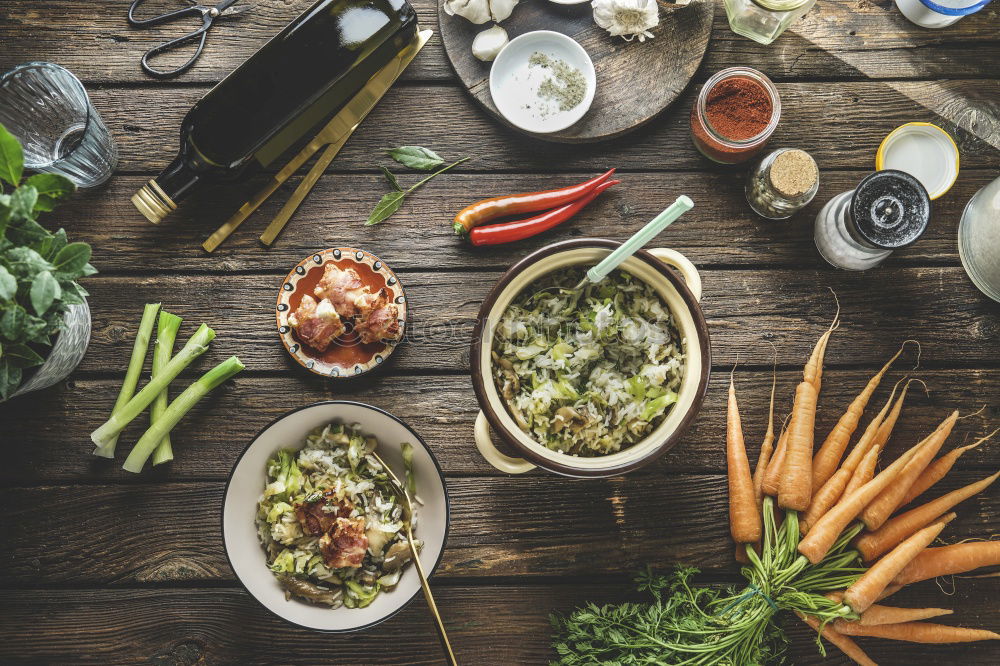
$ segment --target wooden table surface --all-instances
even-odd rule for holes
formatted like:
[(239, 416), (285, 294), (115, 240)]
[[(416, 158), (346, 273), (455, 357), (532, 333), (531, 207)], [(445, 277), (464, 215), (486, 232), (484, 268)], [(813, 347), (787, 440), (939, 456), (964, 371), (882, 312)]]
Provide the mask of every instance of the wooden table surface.
[[(345, 636), (322, 636), (291, 627), (262, 610), (239, 586), (227, 564), (218, 525), (223, 486), (237, 455), (260, 428), (287, 410), (321, 399), (350, 398), (375, 404), (410, 422), (432, 446), (447, 475), (452, 501), (452, 533), (433, 584), (460, 661), (465, 664), (538, 664), (551, 657), (546, 615), (581, 603), (629, 598), (632, 573), (647, 563), (664, 568), (677, 561), (702, 567), (706, 581), (737, 581), (727, 527), (723, 445), (726, 372), (738, 355), (745, 424), (755, 457), (769, 384), (772, 341), (780, 351), (779, 396), (791, 396), (801, 362), (834, 311), (827, 286), (839, 294), (844, 323), (831, 342), (818, 426), (824, 432), (866, 379), (907, 337), (920, 339), (929, 398), (915, 392), (890, 447), (894, 452), (928, 431), (953, 408), (984, 413), (959, 423), (952, 444), (985, 433), (1000, 421), (1000, 307), (976, 291), (961, 268), (956, 245), (957, 223), (966, 201), (1000, 171), (1000, 35), (996, 5), (945, 30), (922, 30), (908, 23), (888, 0), (824, 0), (774, 44), (766, 48), (730, 33), (720, 0), (706, 60), (682, 99), (647, 128), (604, 144), (557, 147), (526, 138), (489, 120), (456, 83), (436, 37), (345, 148), (273, 249), (263, 250), (255, 238), (280, 205), (278, 196), (213, 256), (199, 244), (261, 180), (190, 203), (158, 227), (144, 221), (127, 199), (174, 156), (180, 119), (195, 100), (309, 4), (310, 0), (253, 0), (254, 12), (213, 29), (204, 55), (191, 72), (166, 84), (146, 78), (137, 63), (142, 52), (167, 38), (168, 30), (133, 31), (125, 23), (125, 0), (4, 0), (0, 5), (0, 70), (28, 60), (50, 60), (68, 67), (83, 80), (121, 147), (120, 170), (105, 188), (79, 195), (46, 220), (92, 245), (100, 275), (87, 279), (94, 325), (89, 353), (68, 382), (0, 407), (0, 535), (0, 662), (441, 664), (441, 654), (422, 600), (376, 629)], [(683, 442), (656, 464), (623, 478), (578, 482), (537, 472), (511, 478), (483, 461), (471, 442), (477, 407), (468, 375), (468, 341), (481, 299), (506, 266), (545, 243), (587, 235), (623, 239), (682, 192), (697, 205), (663, 240), (688, 255), (702, 271), (716, 366), (703, 412)], [(274, 331), (272, 306), (282, 276), (308, 252), (336, 245), (358, 246), (382, 256), (408, 285), (413, 335), (384, 373), (349, 384), (327, 382), (292, 365)], [(143, 304), (157, 300), (191, 325), (209, 321), (219, 334), (212, 350), (185, 377), (234, 352), (249, 368), (186, 418), (174, 435), (176, 462), (135, 476), (90, 455), (88, 433), (108, 415), (117, 391)], [(865, 274), (838, 272), (822, 262), (812, 243), (812, 220), (820, 205), (870, 172), (881, 137), (907, 121), (932, 121), (954, 134), (962, 152), (962, 173), (953, 190), (933, 204), (934, 219), (922, 240)], [(743, 197), (743, 170), (716, 167), (698, 155), (688, 138), (687, 113), (700, 83), (720, 68), (743, 64), (759, 68), (777, 82), (784, 114), (771, 145), (805, 148), (823, 170), (816, 202), (785, 224), (754, 218)], [(611, 166), (619, 167), (623, 183), (573, 221), (539, 238), (485, 252), (473, 251), (452, 236), (449, 219), (458, 208), (481, 196), (573, 183)], [(430, 146), (448, 158), (475, 158), (411, 196), (397, 215), (378, 227), (363, 227), (363, 218), (385, 190), (379, 148), (405, 144)], [(986, 578), (939, 586), (927, 581), (899, 595), (901, 603), (954, 607), (956, 623), (1000, 629), (1000, 578)], [(882, 663), (997, 664), (997, 644), (939, 647), (905, 645), (870, 639), (863, 642)], [(962, 505), (948, 539), (996, 536), (1000, 523), (1000, 493), (994, 488)], [(993, 443), (967, 454), (944, 486), (952, 488), (988, 474), (1000, 465), (1000, 445)], [(793, 664), (821, 663), (808, 631), (789, 621)], [(415, 0), (425, 23), (435, 28), (433, 0)], [(833, 648), (828, 663), (847, 663)], [(900, 361), (894, 378), (913, 364)]]

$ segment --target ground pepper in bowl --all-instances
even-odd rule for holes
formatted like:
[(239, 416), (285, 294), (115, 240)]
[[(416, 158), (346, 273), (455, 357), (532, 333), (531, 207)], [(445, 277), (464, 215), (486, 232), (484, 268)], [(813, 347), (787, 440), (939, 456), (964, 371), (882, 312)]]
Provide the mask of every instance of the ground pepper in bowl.
[(691, 111), (691, 131), (694, 144), (706, 157), (720, 163), (733, 164), (746, 161), (760, 152), (777, 126), (780, 115), (780, 100), (777, 90), (766, 76), (754, 69), (743, 67), (735, 67), (720, 71), (705, 83)]

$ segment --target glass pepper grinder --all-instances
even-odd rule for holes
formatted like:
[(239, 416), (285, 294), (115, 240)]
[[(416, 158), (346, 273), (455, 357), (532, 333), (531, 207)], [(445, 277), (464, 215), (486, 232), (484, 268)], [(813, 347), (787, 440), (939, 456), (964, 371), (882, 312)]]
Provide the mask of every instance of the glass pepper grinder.
[(825, 260), (835, 267), (847, 270), (864, 270), (877, 266), (896, 249), (910, 245), (923, 234), (930, 220), (930, 201), (924, 186), (910, 174), (894, 170), (882, 170), (865, 177), (854, 190), (842, 193), (831, 199), (821, 210), (816, 218), (814, 239), (818, 250)]

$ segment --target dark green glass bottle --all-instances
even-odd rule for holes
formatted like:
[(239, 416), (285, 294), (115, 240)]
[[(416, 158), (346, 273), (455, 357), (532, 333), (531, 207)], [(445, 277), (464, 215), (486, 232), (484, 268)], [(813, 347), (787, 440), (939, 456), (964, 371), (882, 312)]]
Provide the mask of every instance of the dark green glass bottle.
[(238, 179), (249, 171), (277, 164), (280, 157), (293, 155), (323, 127), (368, 80), (416, 36), (417, 16), (406, 0), (319, 0), (193, 105), (181, 124), (181, 146), (178, 155), (159, 175), (144, 186), (131, 200), (150, 221), (158, 222), (196, 188)]

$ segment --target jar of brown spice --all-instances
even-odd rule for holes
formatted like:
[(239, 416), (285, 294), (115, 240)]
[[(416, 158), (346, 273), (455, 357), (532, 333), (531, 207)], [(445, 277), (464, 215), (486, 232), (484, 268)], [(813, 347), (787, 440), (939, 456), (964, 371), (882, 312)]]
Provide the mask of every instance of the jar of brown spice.
[(704, 84), (692, 108), (690, 117), (692, 140), (701, 153), (710, 159), (723, 164), (741, 163), (755, 156), (762, 150), (777, 126), (781, 111), (780, 97), (774, 85), (763, 73), (748, 67), (733, 67), (718, 72)]

